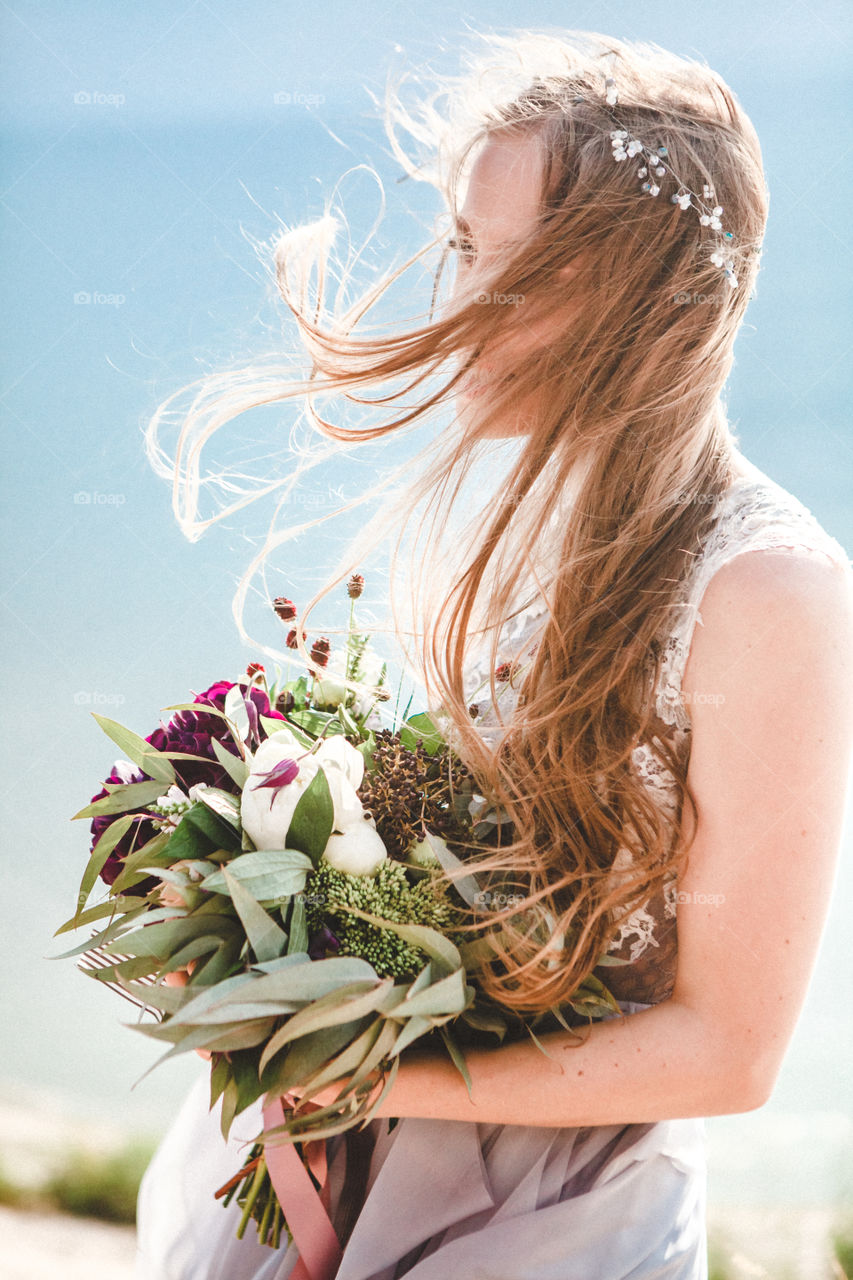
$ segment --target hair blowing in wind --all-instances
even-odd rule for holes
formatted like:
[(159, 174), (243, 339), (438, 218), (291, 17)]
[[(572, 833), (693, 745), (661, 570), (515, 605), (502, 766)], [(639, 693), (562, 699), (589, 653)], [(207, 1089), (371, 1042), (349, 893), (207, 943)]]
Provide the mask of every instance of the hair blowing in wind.
[[(432, 251), (444, 265), (451, 225), (346, 306), (332, 291), (330, 220), (283, 233), (273, 247), (275, 280), (300, 336), (305, 375), (281, 354), (200, 380), (181, 419), (174, 459), (166, 456), (157, 435), (176, 398), (160, 407), (147, 432), (151, 464), (172, 482), (175, 515), (188, 538), (261, 495), (250, 493), (208, 521), (198, 519), (201, 448), (220, 427), (256, 406), (289, 403), (303, 412), (323, 453), (402, 436), (411, 426), (441, 420), (424, 450), (365, 495), (382, 502), (300, 618), (392, 533), (388, 599), (406, 659), (420, 673), (431, 700), (451, 720), (454, 747), (510, 818), (515, 838), (498, 849), (472, 849), (465, 867), (475, 873), (498, 870), (524, 901), (479, 919), (496, 929), (497, 953), (480, 974), (486, 993), (521, 1012), (545, 1011), (566, 998), (595, 966), (625, 915), (656, 893), (685, 860), (690, 843), (686, 770), (656, 726), (652, 690), (685, 575), (702, 542), (714, 499), (726, 488), (734, 440), (720, 396), (733, 362), (733, 345), (757, 277), (768, 199), (756, 132), (731, 89), (709, 67), (650, 46), (570, 30), (481, 36), (461, 75), (409, 78), (419, 91), (405, 107), (400, 82), (386, 95), (386, 128), (393, 153), (412, 178), (433, 183), (454, 226), (472, 161), (495, 137), (541, 146), (545, 160), (538, 216), (530, 236), (510, 244), (446, 301), (425, 298), (417, 323), (388, 332), (366, 322), (388, 288)], [(496, 741), (487, 746), (471, 719), (464, 672), (478, 646), (495, 670), (500, 627), (538, 592), (548, 605), (512, 711), (501, 719)], [(733, 237), (727, 249), (740, 285), (730, 290), (709, 257), (718, 242), (710, 229), (671, 200), (677, 185), (664, 177), (656, 199), (641, 191), (634, 163), (614, 163), (610, 131), (617, 128), (666, 147), (672, 170), (696, 193), (711, 184)], [(647, 742), (674, 780), (678, 820), (667, 820), (632, 769), (632, 752)], [(461, 376), (500, 351), (487, 383), (463, 415), (448, 411)], [(234, 612), (239, 624), (248, 581), (267, 557), (298, 529), (271, 532), (239, 588)], [(513, 357), (507, 339), (547, 321), (549, 337)], [(523, 432), (497, 441), (489, 425), (517, 410), (525, 404)], [(631, 873), (615, 884), (607, 878), (620, 845), (633, 853)], [(346, 426), (348, 403), (376, 414), (369, 426)], [(314, 463), (308, 454), (284, 483), (290, 493)], [(606, 78), (619, 85), (618, 107), (606, 106)], [(319, 395), (336, 398), (340, 414), (318, 408)], [(530, 929), (531, 907), (555, 928)], [(556, 965), (551, 932), (568, 940)], [(522, 298), (522, 306), (483, 300)]]

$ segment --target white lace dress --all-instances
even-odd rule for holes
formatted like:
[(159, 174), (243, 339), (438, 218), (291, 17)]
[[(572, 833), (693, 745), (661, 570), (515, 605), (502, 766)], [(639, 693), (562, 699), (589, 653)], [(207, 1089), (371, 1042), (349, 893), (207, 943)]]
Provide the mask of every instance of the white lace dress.
[[(374, 1145), (365, 1181), (364, 1203), (345, 1248), (336, 1280), (582, 1280), (706, 1280), (704, 1123), (696, 1118), (593, 1127), (549, 1128), (403, 1118), (391, 1129), (386, 1118), (368, 1126)], [(227, 1145), (219, 1134), (218, 1109), (208, 1112), (208, 1071), (200, 1062), (199, 1079), (148, 1168), (138, 1196), (138, 1280), (287, 1280), (298, 1258), (295, 1246), (274, 1253), (248, 1236), (240, 1243), (234, 1238), (240, 1209), (213, 1201), (213, 1191), (239, 1167), (248, 1141), (261, 1129), (260, 1102), (238, 1117)], [(681, 620), (665, 641), (656, 700), (660, 731), (670, 733), (679, 751), (689, 752), (691, 727), (680, 684), (703, 594), (716, 570), (740, 553), (769, 549), (815, 554), (847, 564), (847, 555), (798, 500), (752, 466), (719, 500), (714, 524), (687, 581)], [(623, 921), (610, 950), (633, 963), (606, 971), (624, 1014), (642, 1010), (667, 998), (673, 987), (677, 950), (677, 884)], [(660, 806), (672, 806), (672, 780), (645, 747), (636, 749), (635, 766)], [(505, 632), (508, 660), (536, 630), (545, 606), (528, 609)], [(329, 1145), (332, 1221), (343, 1184), (345, 1145), (338, 1136)], [(612, 873), (623, 871), (630, 856), (624, 850)], [(472, 670), (472, 688), (483, 675)]]

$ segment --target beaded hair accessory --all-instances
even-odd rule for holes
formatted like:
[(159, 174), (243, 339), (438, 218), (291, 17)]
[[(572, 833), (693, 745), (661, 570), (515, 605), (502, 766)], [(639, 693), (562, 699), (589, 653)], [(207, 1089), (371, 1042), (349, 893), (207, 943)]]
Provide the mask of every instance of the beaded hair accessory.
[[(640, 189), (654, 198), (660, 193), (660, 186), (653, 180), (669, 173), (678, 185), (678, 192), (672, 195), (671, 202), (678, 204), (682, 211), (692, 207), (698, 211), (700, 224), (719, 234), (719, 247), (710, 254), (711, 263), (722, 270), (731, 288), (739, 287), (733, 261), (725, 257), (724, 250), (734, 239), (732, 231), (724, 231), (720, 219), (723, 209), (716, 201), (713, 189), (707, 183), (703, 185), (702, 200), (680, 180), (666, 160), (668, 154), (666, 146), (650, 147), (624, 129), (610, 131), (614, 160), (620, 162), (636, 156), (640, 158), (640, 166), (637, 170), (637, 177), (644, 180)], [(612, 107), (618, 104), (618, 93), (613, 77), (607, 77), (605, 83), (607, 105)]]

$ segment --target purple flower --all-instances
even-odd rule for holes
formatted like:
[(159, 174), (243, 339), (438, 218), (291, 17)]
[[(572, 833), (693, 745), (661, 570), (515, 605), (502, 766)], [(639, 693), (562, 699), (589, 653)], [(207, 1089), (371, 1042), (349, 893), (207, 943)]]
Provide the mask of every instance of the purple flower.
[(308, 955), (313, 960), (325, 959), (330, 951), (332, 955), (340, 951), (340, 943), (337, 936), (324, 924), (321, 929), (311, 935), (308, 947)]
[[(176, 785), (186, 792), (197, 783), (204, 783), (240, 795), (240, 790), (216, 758), (211, 741), (216, 739), (234, 756), (238, 756), (238, 748), (221, 717), (202, 710), (205, 705), (223, 711), (227, 694), (234, 686), (233, 682), (219, 681), (193, 699), (200, 709), (175, 713), (168, 724), (161, 723), (145, 740), (160, 751), (176, 751), (202, 757), (203, 760), (175, 760)], [(158, 834), (159, 828), (151, 821), (152, 813), (140, 808), (140, 816), (134, 818), (130, 827), (111, 853), (99, 874), (106, 884), (112, 884), (119, 875), (126, 857)], [(259, 688), (251, 688), (246, 702), (250, 728), (249, 743), (255, 747), (265, 737), (259, 719), (261, 715), (285, 721), (280, 712), (271, 708), (267, 694)], [(138, 768), (128, 773), (127, 766), (116, 765), (106, 781), (111, 783), (147, 781), (151, 777)], [(95, 817), (91, 823), (92, 846), (118, 815), (111, 814)], [(158, 882), (150, 876), (127, 892), (143, 895)], [(103, 788), (92, 798), (93, 802), (108, 796), (107, 790)], [(163, 792), (168, 791), (168, 784), (163, 783)]]

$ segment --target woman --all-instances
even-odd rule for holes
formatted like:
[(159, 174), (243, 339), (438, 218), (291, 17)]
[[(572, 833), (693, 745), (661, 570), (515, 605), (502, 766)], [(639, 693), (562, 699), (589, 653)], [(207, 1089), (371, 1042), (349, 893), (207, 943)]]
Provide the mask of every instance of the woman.
[[(423, 682), (452, 719), (457, 746), (509, 812), (516, 838), (499, 857), (553, 928), (531, 937), (511, 907), (495, 906), (504, 952), (481, 976), (492, 996), (521, 1011), (546, 1010), (565, 998), (605, 952), (628, 963), (601, 970), (624, 1015), (593, 1025), (580, 1046), (559, 1030), (533, 1041), (468, 1052), (472, 1097), (445, 1055), (415, 1047), (363, 1136), (330, 1142), (332, 1218), (345, 1246), (337, 1280), (557, 1280), (698, 1280), (705, 1275), (703, 1117), (757, 1109), (769, 1098), (805, 997), (832, 891), (850, 749), (851, 570), (845, 553), (801, 504), (740, 454), (719, 400), (757, 269), (768, 204), (757, 138), (734, 94), (711, 70), (650, 47), (574, 32), (486, 39), (487, 52), (451, 94), (449, 119), (430, 100), (417, 121), (397, 104), (393, 116), (415, 136), (437, 139), (435, 168), (408, 162), (411, 174), (436, 181), (453, 216), (454, 289), (437, 319), (391, 338), (351, 334), (359, 309), (325, 327), (292, 270), (305, 242), (290, 236), (278, 247), (279, 283), (313, 358), (312, 382), (243, 370), (192, 405), (173, 467), (183, 527), (194, 533), (198, 448), (217, 425), (256, 403), (336, 388), (346, 393), (409, 375), (404, 396), (449, 362), (454, 376), (391, 422), (351, 432), (314, 416), (324, 435), (349, 441), (388, 435), (454, 396), (458, 413), (433, 444), (396, 516), (426, 499), (427, 550), (413, 546), (410, 591)], [(140, 1274), (153, 1279), (285, 1280), (298, 1264), (296, 1246), (276, 1254), (234, 1234), (237, 1212), (211, 1200), (260, 1126), (260, 1103), (240, 1118), (226, 1148), (201, 1079), (149, 1168), (140, 1195)], [(364, 1167), (356, 1214), (342, 1190), (347, 1159)], [(506, 476), (484, 487), (478, 466), (507, 452)], [(358, 566), (362, 542), (335, 576)], [(153, 423), (151, 458), (163, 468)]]

